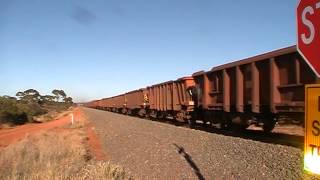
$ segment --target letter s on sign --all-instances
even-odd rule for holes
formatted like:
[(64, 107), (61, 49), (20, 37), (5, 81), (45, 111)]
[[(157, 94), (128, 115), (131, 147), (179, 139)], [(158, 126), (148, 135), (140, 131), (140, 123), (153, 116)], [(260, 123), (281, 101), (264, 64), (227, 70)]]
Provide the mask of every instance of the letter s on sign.
[(319, 121), (315, 120), (314, 120), (312, 124), (312, 130), (313, 128), (312, 133), (314, 136), (319, 136), (320, 134), (320, 125)]
[(309, 6), (305, 8), (302, 13), (302, 20), (303, 24), (307, 26), (310, 32), (309, 38), (308, 36), (307, 38), (306, 34), (302, 34), (301, 37), (302, 40), (304, 44), (308, 45), (309, 44), (312, 42), (315, 36), (315, 29), (313, 23), (308, 19), (306, 18), (307, 14), (313, 15), (314, 13), (314, 9), (310, 6)]

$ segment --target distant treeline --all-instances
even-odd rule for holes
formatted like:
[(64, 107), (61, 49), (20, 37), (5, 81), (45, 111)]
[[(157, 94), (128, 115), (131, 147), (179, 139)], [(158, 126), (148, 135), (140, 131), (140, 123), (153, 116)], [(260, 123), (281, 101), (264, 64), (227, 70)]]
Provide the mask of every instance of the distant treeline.
[(23, 124), (29, 122), (33, 122), (33, 117), (45, 114), (52, 110), (57, 111), (61, 111), (66, 109), (72, 106), (73, 102), (72, 98), (67, 96), (63, 90), (53, 90), (51, 95), (41, 95), (37, 90), (31, 89), (21, 92), (16, 92), (16, 97), (4, 96), (0, 96), (0, 124), (6, 123), (13, 125)]

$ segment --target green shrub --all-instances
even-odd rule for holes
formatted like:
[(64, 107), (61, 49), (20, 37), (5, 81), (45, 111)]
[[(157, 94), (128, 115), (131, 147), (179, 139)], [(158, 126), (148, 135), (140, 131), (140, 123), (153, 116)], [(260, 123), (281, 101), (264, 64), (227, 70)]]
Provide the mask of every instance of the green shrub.
[(27, 114), (19, 109), (18, 105), (16, 100), (3, 97), (0, 97), (0, 123), (17, 124), (23, 124), (27, 122), (28, 120)]
[(32, 122), (33, 121), (33, 117), (36, 116), (44, 114), (46, 114), (48, 111), (42, 108), (41, 107), (39, 104), (34, 103), (28, 104), (22, 103), (18, 103), (17, 105), (18, 109), (26, 114), (28, 119), (28, 122)]
[(32, 104), (24, 103), (17, 101), (17, 100), (4, 97), (0, 97), (0, 123), (6, 123), (14, 125), (18, 125), (23, 124), (27, 122), (31, 122), (33, 121), (33, 117), (39, 115), (47, 113), (47, 111), (41, 108), (39, 104), (35, 104), (35, 103)]
[(63, 90), (55, 90), (51, 92), (55, 95), (54, 96), (50, 95), (46, 95), (42, 96), (37, 90), (29, 89), (23, 92), (19, 92), (15, 95), (20, 99), (18, 101), (16, 97), (4, 96), (0, 96), (0, 124), (7, 123), (12, 125), (16, 125), (23, 124), (29, 122), (33, 122), (34, 117), (48, 113), (49, 111), (60, 112), (67, 110), (71, 106), (73, 105), (72, 98), (67, 96)]

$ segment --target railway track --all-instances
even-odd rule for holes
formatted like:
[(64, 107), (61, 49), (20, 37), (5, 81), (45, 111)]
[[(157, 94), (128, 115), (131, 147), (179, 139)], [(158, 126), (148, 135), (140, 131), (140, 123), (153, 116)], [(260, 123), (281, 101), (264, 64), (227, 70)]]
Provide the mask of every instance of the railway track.
[[(301, 135), (288, 134), (280, 132), (271, 132), (267, 133), (260, 130), (247, 129), (243, 130), (233, 130), (219, 129), (221, 128), (215, 126), (211, 126), (208, 124), (204, 126), (201, 121), (197, 121), (197, 124), (191, 129), (193, 129), (210, 133), (213, 133), (232, 137), (236, 137), (267, 143), (284, 145), (294, 147), (303, 150), (304, 146), (304, 137)], [(145, 120), (152, 121), (169, 124), (172, 125), (185, 128), (190, 128), (188, 124), (186, 123), (177, 121), (170, 118), (162, 118), (158, 119), (141, 117), (137, 116), (134, 116), (130, 115), (133, 117), (137, 117)], [(121, 115), (126, 116), (126, 115), (121, 114)], [(121, 113), (117, 113), (115, 114), (119, 114)]]
[[(287, 134), (283, 133), (273, 132), (266, 133), (262, 131), (258, 130), (244, 129), (246, 130), (228, 130), (220, 129), (216, 127), (210, 127), (208, 124), (206, 128), (201, 124), (198, 124), (192, 128), (194, 129), (211, 133), (219, 134), (234, 137), (238, 137), (266, 143), (278, 144), (290, 146), (298, 148), (302, 150), (303, 150), (304, 146), (304, 138), (303, 136)], [(159, 122), (166, 123), (186, 128), (190, 128), (186, 123), (176, 122), (171, 121), (167, 119), (160, 119)]]

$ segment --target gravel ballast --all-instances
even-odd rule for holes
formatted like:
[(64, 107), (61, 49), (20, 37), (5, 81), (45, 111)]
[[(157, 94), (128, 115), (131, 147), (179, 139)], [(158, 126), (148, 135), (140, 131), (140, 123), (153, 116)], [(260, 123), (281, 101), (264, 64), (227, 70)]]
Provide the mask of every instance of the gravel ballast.
[(300, 149), (288, 146), (279, 145), (222, 135), (195, 130), (152, 121), (93, 109), (83, 108), (83, 110), (95, 128), (95, 131), (101, 140), (108, 160), (123, 167), (136, 179), (300, 179), (307, 178), (303, 171), (303, 153)]

